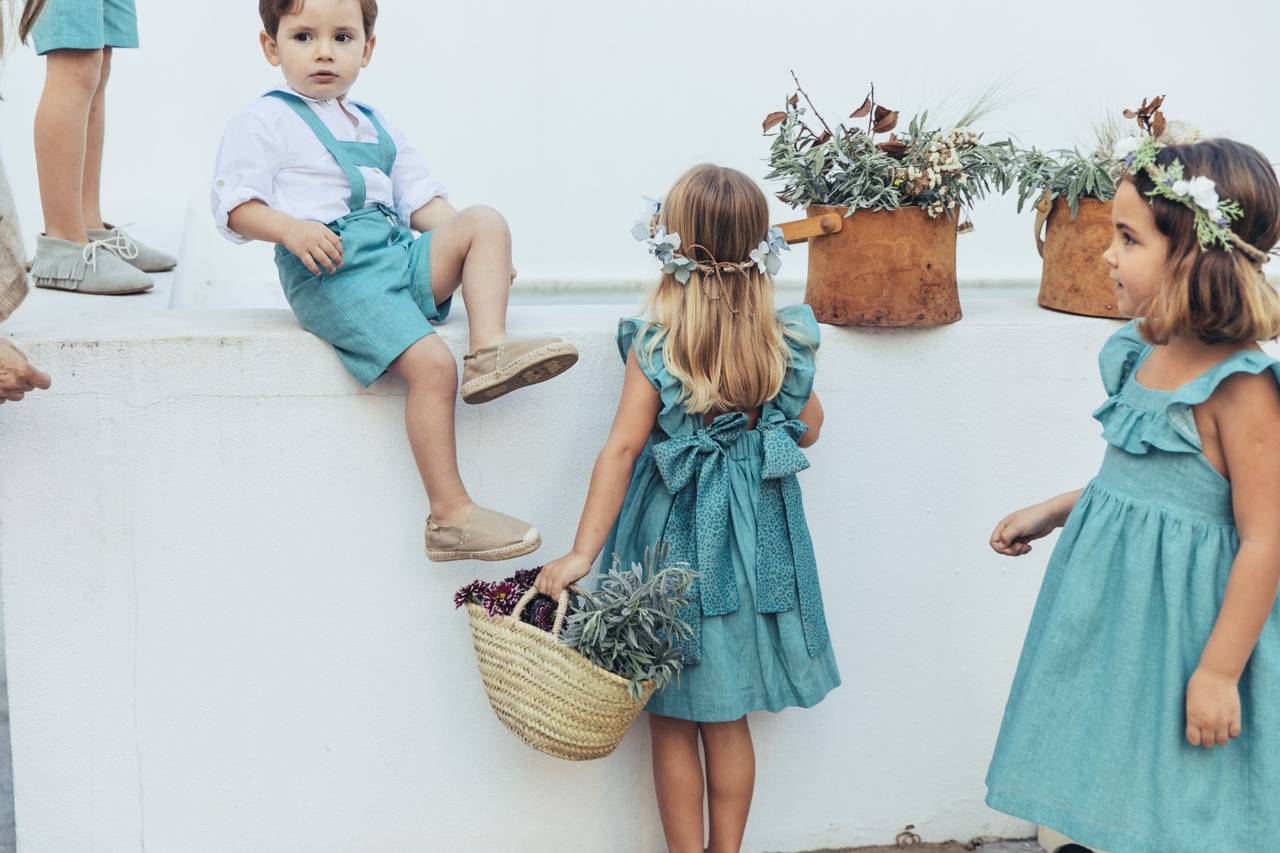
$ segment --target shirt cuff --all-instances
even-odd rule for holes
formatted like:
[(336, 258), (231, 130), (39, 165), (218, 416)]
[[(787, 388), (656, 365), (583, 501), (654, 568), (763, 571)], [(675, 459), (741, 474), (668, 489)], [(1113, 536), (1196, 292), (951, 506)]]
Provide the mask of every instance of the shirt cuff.
[(228, 223), (230, 213), (239, 206), (251, 200), (257, 200), (269, 205), (269, 200), (261, 193), (254, 189), (246, 187), (228, 188), (214, 186), (212, 193), (212, 209), (216, 227), (220, 234), (234, 243), (241, 244), (251, 242), (249, 238), (244, 237), (231, 229)]
[(412, 214), (436, 198), (448, 199), (448, 195), (444, 186), (438, 182), (430, 181), (410, 188), (405, 192), (400, 201), (396, 211), (406, 228), (410, 225)]

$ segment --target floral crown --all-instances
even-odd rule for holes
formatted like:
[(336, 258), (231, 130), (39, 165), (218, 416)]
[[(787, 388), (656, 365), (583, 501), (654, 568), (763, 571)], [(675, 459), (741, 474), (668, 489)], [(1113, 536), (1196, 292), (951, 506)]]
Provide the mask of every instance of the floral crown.
[[(737, 262), (723, 262), (714, 258), (709, 262), (699, 262), (680, 253), (681, 239), (678, 233), (667, 233), (659, 223), (662, 201), (645, 197), (647, 204), (645, 215), (632, 225), (631, 234), (636, 240), (645, 243), (649, 253), (656, 258), (662, 273), (673, 275), (680, 284), (687, 284), (693, 271), (712, 273), (718, 277), (726, 273), (745, 273), (753, 267), (763, 274), (776, 275), (781, 266), (780, 251), (791, 251), (778, 227), (770, 227), (764, 238), (750, 254), (748, 260)], [(699, 248), (711, 255), (703, 245), (695, 244), (689, 248)]]
[(1217, 246), (1228, 252), (1238, 248), (1258, 264), (1266, 264), (1269, 254), (1240, 237), (1231, 229), (1231, 223), (1243, 216), (1243, 210), (1238, 202), (1218, 196), (1214, 180), (1206, 176), (1185, 177), (1183, 164), (1176, 159), (1162, 167), (1157, 161), (1157, 155), (1164, 146), (1155, 136), (1129, 136), (1118, 141), (1115, 152), (1116, 159), (1129, 174), (1146, 171), (1154, 186), (1145, 194), (1149, 197), (1159, 197), (1182, 204), (1193, 211), (1197, 237), (1202, 250)]

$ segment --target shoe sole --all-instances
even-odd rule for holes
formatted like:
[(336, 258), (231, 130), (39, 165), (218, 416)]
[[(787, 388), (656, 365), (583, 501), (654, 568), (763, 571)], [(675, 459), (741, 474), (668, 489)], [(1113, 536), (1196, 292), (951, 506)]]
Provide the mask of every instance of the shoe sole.
[(433, 562), (446, 562), (466, 560), (495, 561), (501, 561), (520, 557), (536, 551), (542, 544), (540, 534), (535, 534), (535, 538), (528, 542), (523, 542), (501, 548), (482, 551), (439, 551), (427, 550), (427, 556)]
[(147, 292), (153, 289), (154, 285), (126, 290), (99, 292), (81, 290), (74, 288), (61, 287), (56, 285), (42, 284), (37, 281), (35, 287), (69, 293), (75, 293), (83, 295), (100, 296), (121, 296), (138, 294)]
[(566, 342), (547, 345), (531, 352), (507, 365), (484, 376), (465, 383), (462, 388), (462, 399), (466, 403), (475, 405), (491, 401), (518, 389), (546, 381), (567, 370), (578, 361), (579, 355), (575, 347)]

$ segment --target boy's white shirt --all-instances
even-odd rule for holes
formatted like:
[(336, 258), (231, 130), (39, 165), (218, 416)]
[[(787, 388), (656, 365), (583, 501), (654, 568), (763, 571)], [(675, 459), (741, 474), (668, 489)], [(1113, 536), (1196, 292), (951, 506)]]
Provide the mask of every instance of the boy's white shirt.
[[(249, 241), (228, 227), (228, 214), (238, 206), (256, 198), (277, 211), (299, 219), (329, 223), (349, 213), (350, 182), (312, 129), (280, 98), (262, 96), (240, 111), (227, 125), (217, 154), (211, 196), (213, 214), (219, 232), (237, 244)], [(412, 213), (436, 197), (448, 198), (444, 186), (432, 177), (422, 156), (379, 110), (374, 112), (396, 144), (397, 155), (390, 177), (375, 168), (358, 167), (366, 182), (366, 206), (379, 203), (394, 210), (407, 227)], [(346, 111), (337, 99), (316, 100), (302, 95), (283, 85), (275, 89), (297, 96), (307, 103), (339, 141), (377, 143), (377, 128), (356, 105), (371, 106), (346, 98)], [(358, 118), (358, 126), (352, 123), (350, 116)]]

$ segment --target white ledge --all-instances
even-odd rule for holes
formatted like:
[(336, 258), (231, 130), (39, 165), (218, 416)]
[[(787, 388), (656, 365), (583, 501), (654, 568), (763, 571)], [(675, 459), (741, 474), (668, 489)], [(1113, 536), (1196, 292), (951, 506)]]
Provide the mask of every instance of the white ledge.
[[(54, 378), (54, 389), (0, 409), (0, 535), (20, 850), (348, 853), (353, 850), (650, 851), (662, 847), (642, 724), (611, 758), (577, 766), (523, 748), (493, 719), (476, 676), (465, 619), (451, 608), (451, 592), (473, 576), (492, 578), (535, 563), (430, 565), (422, 555), (423, 494), (402, 430), (402, 386), (386, 379), (363, 393), (326, 346), (300, 329), (286, 311), (161, 312), (140, 316), (35, 316), (8, 328)], [(829, 419), (802, 479), (843, 686), (815, 709), (753, 717), (760, 772), (746, 850), (801, 850), (887, 841), (908, 822), (929, 838), (1027, 834), (1029, 827), (985, 808), (983, 777), (1048, 547), (1018, 562), (995, 557), (985, 545), (992, 523), (1017, 504), (1084, 484), (1103, 451), (1089, 412), (1101, 400), (1095, 353), (1116, 323), (1044, 312), (1027, 298), (967, 300), (963, 322), (937, 330), (824, 330), (817, 387)], [(568, 549), (595, 455), (612, 417), (622, 370), (612, 337), (622, 306), (544, 306), (514, 308), (511, 331), (562, 334), (579, 344), (583, 361), (565, 376), (482, 407), (458, 406), (459, 462), (476, 499), (533, 520), (544, 533), (543, 561)], [(440, 329), (457, 353), (466, 345), (461, 316)]]

